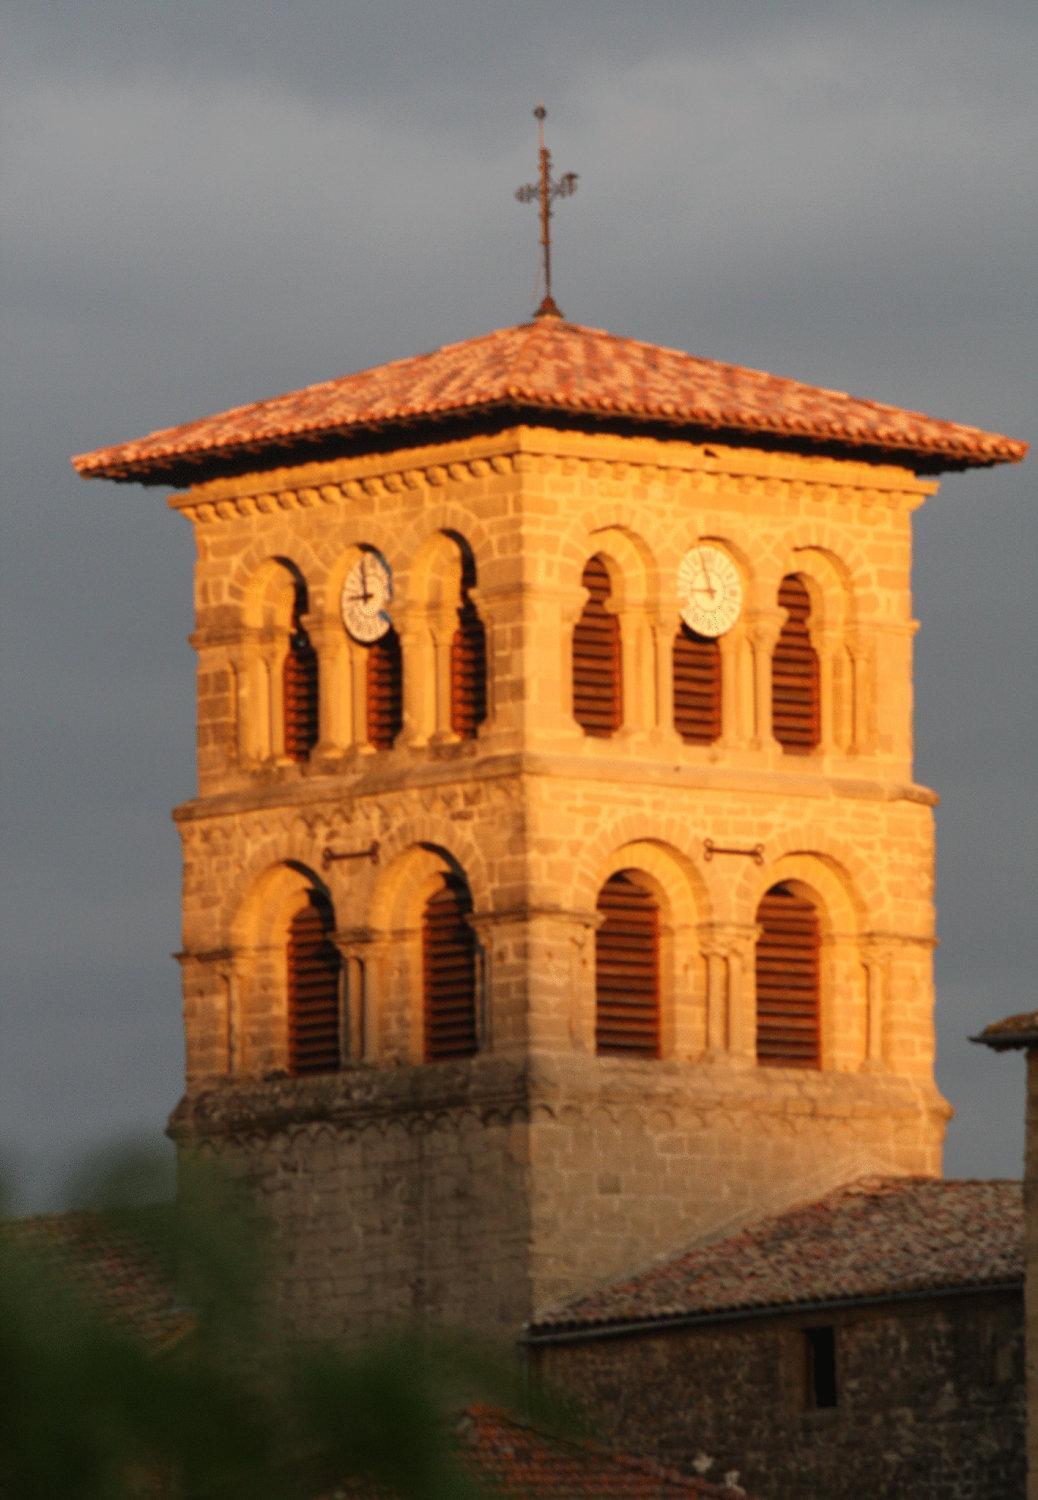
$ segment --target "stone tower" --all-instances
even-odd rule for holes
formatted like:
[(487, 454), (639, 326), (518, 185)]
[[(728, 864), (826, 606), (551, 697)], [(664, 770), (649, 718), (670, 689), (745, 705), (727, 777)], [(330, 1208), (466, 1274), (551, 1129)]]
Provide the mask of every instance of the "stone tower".
[(78, 458), (82, 475), (181, 487), (170, 503), (195, 527), (199, 794), (175, 814), (185, 847), (183, 972), (188, 1088), (170, 1123), (175, 1139), (240, 1162), (266, 1201), (286, 1248), (283, 1310), (297, 1326), (344, 1333), (410, 1315), (509, 1331), (556, 1300), (674, 1249), (867, 1172), (937, 1174), (947, 1112), (933, 1080), (933, 794), (913, 782), (910, 520), (941, 470), (1020, 459), (1022, 443), (546, 318)]

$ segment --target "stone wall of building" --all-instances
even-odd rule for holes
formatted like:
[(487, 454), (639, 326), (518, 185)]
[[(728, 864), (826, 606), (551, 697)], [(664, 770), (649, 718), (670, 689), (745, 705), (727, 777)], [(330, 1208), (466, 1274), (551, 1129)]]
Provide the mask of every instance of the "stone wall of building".
[[(370, 1308), (353, 1262), (379, 1254), (398, 1269), (381, 1304), (501, 1324), (691, 1240), (814, 1195), (861, 1173), (937, 1173), (947, 1109), (932, 1083), (933, 795), (911, 781), (910, 513), (934, 487), (897, 466), (650, 439), (520, 428), (505, 433), (205, 482), (173, 502), (194, 523), (198, 549), (195, 644), (199, 655), (199, 796), (177, 812), (185, 855), (183, 965), (188, 1090), (176, 1130), (241, 1154), (270, 1202), (305, 1295), (335, 1321)], [(618, 870), (635, 870), (659, 909), (661, 1059), (633, 1062), (595, 1055), (594, 939), (599, 889)], [(780, 880), (811, 897), (821, 925), (821, 1068), (759, 1068), (755, 1064), (754, 950), (758, 902)], [(721, 642), (723, 733), (715, 745), (685, 745), (673, 728), (671, 673), (680, 558), (700, 540), (725, 549), (744, 583), (744, 611)], [(465, 876), (479, 945), (479, 1058), (459, 1068), (422, 1064), (421, 911), (446, 871)], [(276, 1080), (287, 1067), (286, 939), (291, 915), (308, 889), (328, 898), (345, 972), (344, 1073), (326, 1081)], [(373, 751), (364, 730), (364, 651), (344, 631), (338, 607), (344, 579), (364, 546), (378, 548), (393, 571), (392, 615), (403, 652), (403, 730), (392, 750)], [(592, 555), (606, 558), (623, 639), (624, 726), (610, 740), (585, 737), (572, 716), (570, 640), (585, 597), (580, 574)], [(770, 733), (770, 659), (785, 614), (776, 604), (779, 581), (793, 571), (806, 581), (821, 682), (821, 745), (809, 755), (786, 755)], [(488, 718), (472, 741), (450, 730), (448, 660), (463, 562), (488, 636)], [(319, 740), (302, 763), (284, 753), (280, 692), (290, 633), (301, 624), (318, 655)], [(497, 1120), (498, 1066), (521, 1081), (521, 1123), (503, 1133)], [(475, 1271), (478, 1240), (502, 1246), (515, 1296), (499, 1288), (493, 1249)], [(379, 1148), (360, 1146), (357, 1100), (383, 1131)], [(272, 1077), (279, 1124), (248, 1127), (248, 1107), (266, 1119)], [(444, 1155), (427, 1185), (431, 1143), (443, 1129)], [(448, 1292), (421, 1258), (457, 1273)], [(221, 1099), (240, 1124), (220, 1135)], [(472, 1277), (490, 1279), (486, 1300), (472, 1294)], [(466, 1250), (452, 1205), (464, 1201)], [(312, 1090), (333, 1103), (313, 1114)]]
[(416, 1320), (492, 1333), (519, 1328), (530, 1315), (528, 1256), (529, 1235), (524, 1080), (510, 1064), (481, 1063), (380, 1074), (353, 1072), (312, 1079), (276, 1079), (197, 1092), (181, 1103), (170, 1124), (178, 1144), (215, 1158), (254, 1187), (272, 1230), (277, 1256), (273, 1300), (288, 1327), (299, 1333), (349, 1341)]
[[(1023, 1349), (1019, 1293), (977, 1293), (864, 1308), (770, 1317), (650, 1333), (535, 1346), (529, 1355), (536, 1378), (565, 1391), (617, 1442), (688, 1469), (703, 1451), (715, 1460), (714, 1473), (739, 1467), (740, 1481), (749, 1491), (786, 1500), (857, 1500), (862, 1497), (911, 1496), (915, 1500), (1022, 1500), (1025, 1490)], [(833, 1327), (836, 1347), (836, 1406), (812, 1410), (805, 1329)]]

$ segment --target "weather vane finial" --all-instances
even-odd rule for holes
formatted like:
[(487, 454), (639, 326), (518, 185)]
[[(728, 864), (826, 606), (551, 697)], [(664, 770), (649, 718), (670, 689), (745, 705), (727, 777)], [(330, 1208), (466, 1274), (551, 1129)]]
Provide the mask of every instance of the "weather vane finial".
[(577, 185), (577, 173), (567, 173), (554, 182), (551, 177), (551, 154), (545, 144), (544, 121), (547, 112), (543, 104), (538, 104), (533, 112), (539, 126), (539, 182), (521, 186), (514, 195), (522, 203), (539, 200), (540, 214), (544, 295), (536, 313), (537, 318), (562, 316), (552, 296), (551, 283), (551, 250), (550, 221), (552, 214), (551, 204), (554, 199), (573, 195)]

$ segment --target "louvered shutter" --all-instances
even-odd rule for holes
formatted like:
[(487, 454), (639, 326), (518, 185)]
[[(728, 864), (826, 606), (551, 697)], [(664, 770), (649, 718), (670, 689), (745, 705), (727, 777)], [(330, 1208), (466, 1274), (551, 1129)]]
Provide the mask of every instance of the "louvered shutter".
[(597, 909), (603, 919), (596, 932), (596, 1051), (602, 1053), (649, 1057), (659, 1056), (658, 911), (652, 895), (622, 871), (609, 879), (600, 892)]
[(399, 637), (392, 627), (368, 648), (366, 675), (366, 730), (369, 744), (379, 750), (390, 749), (402, 727), (402, 658)]
[(675, 728), (683, 740), (689, 743), (707, 744), (716, 741), (721, 732), (721, 671), (720, 648), (717, 640), (698, 636), (683, 621), (673, 643), (673, 708)]
[(588, 736), (610, 737), (622, 724), (622, 675), (620, 629), (619, 620), (604, 607), (611, 588), (608, 572), (602, 558), (595, 556), (587, 563), (580, 581), (590, 596), (574, 628), (572, 650), (573, 684), (573, 715)]
[(808, 624), (810, 612), (810, 597), (802, 580), (793, 574), (783, 579), (778, 592), (778, 604), (789, 613), (777, 641), (772, 660), (772, 723), (774, 735), (786, 753), (801, 754), (810, 752), (819, 742), (819, 672), (817, 655), (811, 645)]
[(341, 1064), (340, 1046), (339, 955), (330, 938), (332, 915), (327, 903), (312, 892), (305, 905), (296, 912), (289, 926), (287, 958), (288, 990), (289, 1070), (294, 1076), (335, 1071)]
[(423, 918), (424, 1053), (427, 1062), (473, 1055), (477, 1050), (476, 1011), (476, 950), (475, 935), (466, 918), (472, 907), (468, 889), (460, 878), (444, 877), (442, 887), (427, 902)]
[(284, 663), (283, 675), (284, 752), (287, 757), (297, 762), (306, 761), (318, 739), (318, 666), (316, 654), (304, 630), (296, 627), (291, 637)]
[(767, 892), (760, 904), (756, 918), (760, 931), (756, 947), (757, 1060), (761, 1065), (816, 1068), (820, 1065), (819, 1023), (819, 929), (817, 912), (811, 901), (795, 895), (787, 886), (777, 885)]
[(486, 717), (486, 650), (485, 629), (472, 601), (465, 597), (458, 613), (458, 626), (452, 639), (450, 660), (451, 682), (451, 729), (464, 739), (475, 738), (478, 727)]

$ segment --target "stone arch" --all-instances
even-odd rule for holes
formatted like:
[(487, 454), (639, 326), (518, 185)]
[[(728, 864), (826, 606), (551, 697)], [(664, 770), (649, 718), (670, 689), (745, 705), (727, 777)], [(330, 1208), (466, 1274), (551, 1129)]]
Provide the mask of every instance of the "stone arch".
[[(414, 520), (404, 533), (396, 538), (395, 545), (401, 579), (401, 596), (408, 604), (414, 599), (424, 600), (427, 596), (429, 568), (435, 565), (441, 537), (464, 539), (464, 546), (470, 551), (477, 574), (482, 576), (490, 565), (494, 552), (493, 545), (485, 524), (474, 509), (458, 500), (441, 500), (423, 504), (418, 510)], [(425, 501), (430, 502), (429, 491), (424, 491)]]
[[(573, 652), (577, 650), (584, 665), (585, 699), (571, 702), (571, 710), (590, 735), (608, 738), (619, 727), (628, 735), (655, 729), (657, 716), (659, 569), (650, 547), (637, 532), (612, 523), (585, 533), (582, 539), (582, 557), (577, 569), (566, 568), (562, 583), (567, 597), (563, 610), (570, 660), (566, 664), (566, 679), (573, 685)], [(593, 689), (590, 674), (598, 651), (604, 650), (609, 615), (615, 618), (609, 651), (619, 650), (619, 697), (615, 691), (610, 709), (605, 680)], [(584, 570), (592, 559), (598, 559), (609, 579), (609, 597), (597, 604), (584, 586)], [(596, 693), (606, 707), (610, 728), (594, 727)], [(591, 621), (597, 610), (597, 622)]]
[[(749, 745), (753, 727), (753, 684), (754, 664), (751, 619), (759, 586), (759, 564), (743, 544), (737, 542), (722, 528), (707, 526), (693, 534), (683, 527), (671, 574), (671, 586), (661, 613), (661, 638), (665, 644), (659, 690), (663, 722), (681, 736), (694, 753), (716, 753), (716, 747), (739, 748)], [(742, 585), (742, 607), (732, 626), (712, 642), (695, 644), (695, 638), (682, 620), (675, 590), (681, 560), (691, 548), (702, 545), (719, 548), (735, 566)], [(697, 674), (702, 692), (704, 674), (713, 682), (715, 694), (712, 725), (702, 703), (697, 707), (709, 722), (700, 721), (699, 734), (681, 730), (682, 697), (677, 679), (679, 651), (684, 653), (684, 666)], [(689, 712), (687, 698), (684, 703), (685, 715)]]
[(574, 856), (572, 883), (566, 891), (553, 890), (553, 900), (567, 904), (580, 931), (572, 977), (573, 1032), (587, 1051), (594, 1051), (596, 993), (595, 970), (595, 934), (599, 919), (597, 907), (601, 890), (611, 876), (624, 871), (653, 894), (659, 911), (661, 1056), (691, 1057), (702, 1051), (704, 970), (697, 931), (711, 908), (704, 880), (678, 844), (683, 830), (676, 821), (646, 837), (645, 818), (630, 814), (609, 825)]
[(250, 573), (243, 594), (239, 643), (231, 661), (236, 687), (238, 754), (243, 764), (254, 767), (264, 763), (284, 764), (307, 760), (316, 742), (319, 722), (319, 664), (308, 633), (310, 600), (306, 578), (297, 563), (285, 555), (267, 556)]
[[(754, 923), (763, 897), (778, 884), (813, 903), (819, 928), (819, 1035), (821, 1068), (847, 1070), (863, 1065), (868, 1044), (868, 993), (864, 936), (866, 928), (865, 904), (848, 869), (834, 855), (791, 849), (770, 859), (747, 883), (748, 916)], [(756, 1016), (755, 992), (747, 1003)]]
[(321, 754), (340, 755), (348, 750), (369, 751), (368, 698), (370, 657), (374, 643), (356, 642), (345, 627), (341, 612), (341, 595), (350, 569), (357, 564), (365, 553), (378, 553), (389, 566), (393, 592), (390, 607), (395, 626), (397, 590), (395, 567), (387, 550), (388, 538), (381, 536), (379, 527), (365, 525), (365, 535), (339, 551), (327, 570), (319, 622), (321, 667)]
[(613, 608), (619, 613), (640, 609), (645, 610), (655, 608), (659, 600), (660, 574), (655, 555), (644, 538), (635, 529), (613, 522), (588, 529), (581, 540), (584, 554), (582, 563), (595, 554), (602, 556), (611, 579)]
[(405, 718), (409, 743), (453, 742), (463, 738), (475, 738), (487, 710), (487, 638), (480, 612), (476, 553), (466, 533), (451, 525), (426, 534), (410, 561), (406, 604), (401, 627), (409, 669), (405, 674)]
[(650, 874), (654, 874), (674, 905), (673, 920), (708, 921), (713, 917), (711, 893), (701, 871), (686, 851), (689, 845), (688, 825), (676, 818), (655, 819), (649, 831), (645, 814), (630, 813), (604, 823), (596, 836), (585, 843), (574, 861), (570, 896), (574, 909), (592, 914), (598, 889), (611, 870), (623, 867), (613, 862), (631, 850), (643, 852), (651, 864)]
[[(464, 884), (475, 912), (478, 900), (464, 863), (441, 844), (430, 841), (411, 841), (392, 854), (376, 879), (368, 914), (371, 937), (360, 960), (365, 964), (366, 1034), (369, 1040), (365, 1055), (384, 1064), (391, 1062), (419, 1063), (424, 1060), (424, 1000), (422, 935), (423, 916), (430, 899), (443, 888), (445, 879)], [(485, 1031), (486, 993), (481, 954), (476, 944), (476, 1033), (481, 1037)]]
[(271, 864), (250, 879), (234, 911), (231, 926), (233, 961), (229, 1022), (234, 1041), (232, 1048), (232, 1071), (256, 1076), (288, 1069), (288, 1041), (287, 941), (290, 921), (303, 901), (312, 893), (324, 900), (335, 913), (331, 895), (325, 883), (306, 864), (290, 859)]

